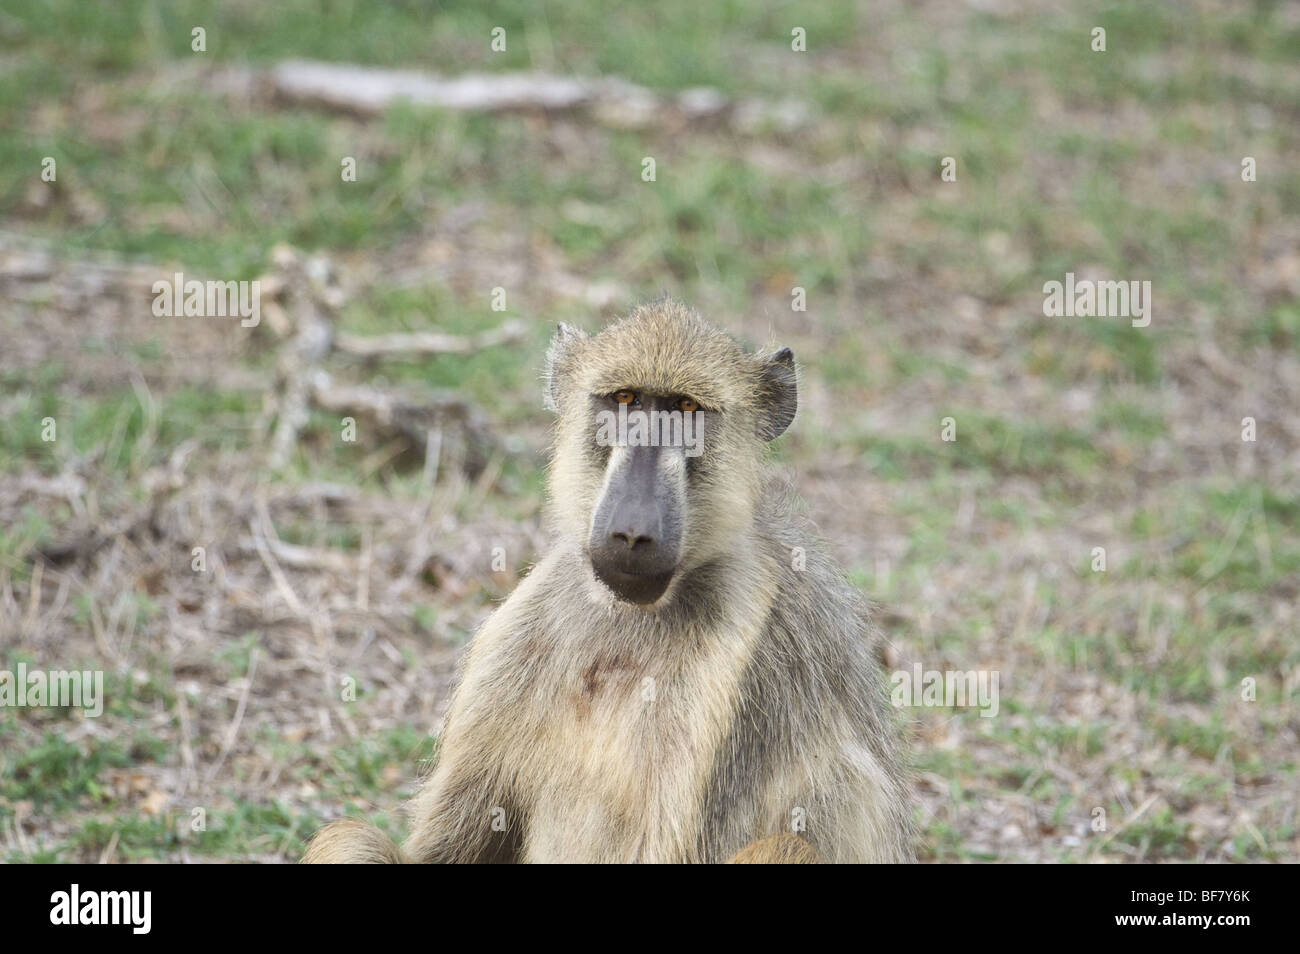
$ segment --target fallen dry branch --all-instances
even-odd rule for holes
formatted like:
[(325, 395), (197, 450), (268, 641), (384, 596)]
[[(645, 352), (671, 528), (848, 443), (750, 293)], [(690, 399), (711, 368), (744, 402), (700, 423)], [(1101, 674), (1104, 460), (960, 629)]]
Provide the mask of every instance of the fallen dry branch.
[(498, 444), (485, 417), (469, 403), (455, 396), (380, 389), (357, 385), (335, 385), (328, 374), (321, 372), (314, 377), (311, 397), (314, 404), (323, 410), (368, 421), (375, 425), (383, 436), (401, 436), (412, 449), (426, 456), (431, 442), (444, 443), (448, 435), (455, 435), (459, 440), (460, 466), (471, 476), (477, 475), (498, 450)]
[(425, 459), (441, 456), (444, 444), (449, 445), (457, 464), (471, 476), (479, 474), (499, 448), (485, 417), (463, 399), (454, 396), (338, 384), (323, 366), (333, 352), (364, 358), (374, 358), (445, 353), (462, 354), (522, 339), (528, 331), (525, 321), (511, 320), (494, 329), (468, 336), (426, 332), (368, 337), (338, 333), (334, 322), (343, 298), (336, 288), (326, 286), (329, 266), (305, 260), (295, 250), (282, 246), (273, 251), (274, 279), (292, 335), (281, 346), (274, 387), (266, 398), (262, 428), (271, 428), (268, 463), (276, 471), (287, 465), (312, 407), (373, 425), (372, 432), (382, 438), (400, 438), (396, 453), (409, 449)]
[(302, 257), (291, 249), (281, 246), (273, 250), (273, 260), (287, 288), (293, 308), (293, 336), (281, 351), (276, 370), (276, 386), (269, 411), (275, 418), (275, 427), (271, 439), (269, 463), (274, 470), (282, 469), (288, 462), (301, 430), (307, 423), (311, 387), (310, 382), (333, 347), (335, 314), (325, 296), (315, 293), (310, 272)]
[(468, 74), (451, 78), (412, 70), (396, 70), (292, 59), (278, 65), (265, 77), (275, 95), (286, 102), (318, 106), (363, 116), (376, 116), (399, 100), (419, 106), (468, 111), (497, 112), (529, 110), (552, 112), (588, 110), (601, 122), (632, 129), (665, 120), (722, 120), (743, 131), (770, 125), (789, 131), (806, 124), (811, 113), (804, 104), (792, 101), (770, 103), (759, 100), (734, 101), (713, 88), (696, 88), (677, 93), (660, 93), (617, 78), (564, 77), (541, 73)]
[(247, 536), (237, 540), (237, 548), (241, 554), (261, 556), (263, 546), (282, 565), (301, 570), (320, 570), (349, 575), (357, 570), (357, 561), (346, 554), (334, 550), (306, 547), (264, 537)]
[(394, 70), (333, 63), (296, 60), (283, 62), (272, 70), (271, 79), (276, 93), (291, 101), (318, 103), (332, 108), (371, 114), (380, 112), (396, 100), (407, 100), (416, 105), (468, 110), (502, 110), (538, 107), (545, 109), (570, 109), (585, 105), (606, 92), (598, 82), (536, 74), (475, 74), (446, 78), (411, 70)]
[(521, 340), (526, 336), (528, 328), (524, 321), (511, 320), (494, 329), (474, 335), (464, 336), (435, 332), (398, 333), (372, 336), (359, 336), (340, 332), (335, 336), (334, 345), (339, 352), (362, 357), (409, 356), (443, 354), (464, 354), (490, 347)]

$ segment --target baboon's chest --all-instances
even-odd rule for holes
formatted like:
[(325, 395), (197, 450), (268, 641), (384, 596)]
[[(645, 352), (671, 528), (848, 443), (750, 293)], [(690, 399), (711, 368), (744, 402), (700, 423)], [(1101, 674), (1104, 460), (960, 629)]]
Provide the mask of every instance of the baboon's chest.
[(719, 730), (713, 710), (729, 710), (724, 703), (708, 701), (708, 690), (698, 672), (682, 670), (652, 659), (603, 650), (581, 658), (563, 674), (545, 720), (544, 742), (532, 763), (542, 767), (542, 782), (532, 794), (527, 852), (533, 861), (682, 861), (695, 850), (700, 801), (713, 766)]
[(660, 676), (653, 674), (658, 668), (651, 663), (630, 654), (606, 649), (592, 655), (590, 661), (566, 675), (564, 697), (572, 708), (572, 718), (579, 723), (598, 715), (617, 720), (636, 722), (647, 704), (654, 700)]

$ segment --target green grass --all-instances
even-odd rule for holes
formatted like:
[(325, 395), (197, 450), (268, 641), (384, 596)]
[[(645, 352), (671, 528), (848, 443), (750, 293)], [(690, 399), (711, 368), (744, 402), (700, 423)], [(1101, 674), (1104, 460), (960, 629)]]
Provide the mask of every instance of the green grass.
[[(1216, 758), (1263, 783), (1295, 778), (1295, 760), (1257, 755), (1287, 724), (1298, 647), (1278, 606), (1294, 606), (1300, 574), (1300, 496), (1222, 464), (1199, 444), (1183, 459), (1187, 401), (1213, 382), (1195, 356), (1206, 326), (1233, 366), (1250, 371), (1262, 353), (1300, 354), (1300, 314), (1273, 261), (1300, 209), (1293, 81), (1300, 29), (1275, 3), (1197, 7), (1117, 2), (1006, 18), (968, 9), (944, 29), (862, 4), (640, 3), (533, 2), (258, 2), (13, 0), (0, 15), (0, 128), (0, 209), (4, 229), (48, 241), (60, 255), (102, 249), (210, 278), (256, 279), (281, 241), (356, 264), (422, 261), (430, 238), (449, 241), (462, 274), (410, 284), (378, 280), (348, 301), (339, 326), (352, 334), (431, 330), (469, 334), (521, 317), (532, 327), (526, 341), (465, 356), (330, 364), (340, 379), (453, 391), (481, 407), (498, 433), (531, 437), (505, 459), (490, 500), (453, 500), (448, 516), (532, 519), (542, 500), (540, 362), (555, 320), (598, 325), (595, 308), (550, 294), (539, 277), (552, 262), (585, 281), (617, 279), (630, 299), (670, 292), (763, 336), (769, 324), (793, 331), (812, 399), (776, 455), (804, 473), (825, 459), (851, 471), (851, 496), (888, 510), (900, 556), (884, 586), (869, 555), (850, 563), (853, 582), (905, 613), (897, 639), (960, 668), (1016, 662), (1019, 672), (1096, 678), (1140, 712), (1140, 742), (1188, 758), (1163, 779), (1175, 808), (1155, 808), (1117, 833), (1104, 856), (1188, 860), (1201, 850), (1180, 811), (1229, 798)], [(105, 780), (129, 765), (175, 769), (177, 746), (127, 728), (143, 719), (179, 720), (180, 690), (167, 652), (140, 648), (133, 673), (106, 673), (113, 739), (65, 740), (66, 712), (0, 713), (0, 823), (29, 801), (65, 835), (15, 860), (93, 860), (113, 842), (123, 858), (293, 856), (321, 818), (290, 797), (207, 793), (207, 831), (191, 831), (188, 804), (148, 817), (117, 803)], [(0, 476), (55, 473), (90, 458), (102, 498), (143, 499), (142, 476), (190, 439), (202, 454), (255, 457), (261, 394), (235, 385), (158, 387), (154, 417), (126, 378), (86, 372), (117, 363), (155, 380), (191, 358), (155, 337), (140, 299), (109, 330), (67, 333), (36, 366), (0, 359)], [(478, 116), (399, 105), (370, 121), (223, 97), (203, 69), (269, 65), (290, 56), (460, 72), (526, 70), (621, 77), (666, 92), (707, 84), (735, 96), (802, 100), (815, 120), (794, 134), (655, 124), (634, 131), (572, 117)], [(916, 768), (949, 782), (948, 800), (925, 832), (927, 856), (950, 861), (998, 857), (963, 833), (991, 793), (1013, 792), (1042, 806), (1052, 857), (1078, 861), (1105, 836), (1084, 838), (1083, 855), (1055, 840), (1099, 803), (1117, 827), (1132, 808), (1043, 772), (1044, 757), (1147, 782), (1107, 759), (1129, 725), (1108, 713), (1062, 716), (1051, 688), (1028, 700), (1006, 683), (1001, 720), (941, 711), (1000, 758), (921, 744)], [(421, 729), (385, 730), (348, 741), (292, 741), (262, 726), (256, 740), (312, 798), (402, 831), (388, 812), (435, 746)], [(362, 471), (384, 445), (373, 433), (345, 445), (336, 417), (314, 412), (283, 482), (337, 481), (425, 506), (419, 460)], [(1085, 271), (1154, 283), (1154, 321), (1043, 318), (1042, 283)], [(73, 506), (40, 497), (0, 526), (3, 582), (28, 583), (32, 549), (62, 534)], [(241, 623), (222, 631), (207, 663), (225, 684), (247, 676), (254, 651), (277, 651), (274, 631)], [(1261, 456), (1286, 453), (1285, 409), (1229, 405), (1191, 423), (1232, 443), (1247, 412), (1259, 419)], [(360, 524), (306, 518), (277, 527), (285, 542), (359, 552)], [(1235, 858), (1275, 861), (1296, 830), (1283, 814), (1231, 839)], [(408, 607), (412, 634), (464, 636), (465, 614), (423, 591)], [(275, 346), (263, 328), (231, 362), (270, 376)], [(488, 304), (499, 262), (529, 265), (501, 314)], [(58, 160), (58, 183), (44, 212), (26, 207), (43, 156)], [(121, 597), (142, 626), (169, 618), (143, 584)], [(77, 589), (67, 599), (83, 630), (103, 606)], [(788, 314), (791, 286), (808, 289), (809, 313)], [(1260, 158), (1259, 182), (1239, 181), (1243, 154)], [(938, 159), (958, 158), (958, 182), (938, 182)], [(1107, 28), (1108, 53), (1087, 49), (1091, 26)], [(1255, 708), (1242, 709), (1240, 680), (1258, 680)], [(807, 29), (809, 53), (790, 52), (791, 27)], [(1091, 573), (1090, 550), (1107, 546), (1108, 572)], [(358, 182), (341, 181), (341, 157), (358, 158)], [(193, 26), (207, 29), (207, 53), (189, 50)], [(491, 53), (489, 31), (506, 28), (508, 51)], [(644, 156), (656, 158), (657, 182), (640, 181)], [(941, 418), (957, 420), (957, 441), (940, 440)], [(58, 440), (41, 440), (43, 418), (56, 419)], [(469, 210), (464, 234), (442, 231)], [(360, 686), (358, 715), (375, 700)]]
[(55, 813), (87, 804), (100, 804), (112, 800), (101, 778), (106, 769), (159, 761), (166, 755), (166, 744), (142, 731), (126, 744), (120, 741), (72, 743), (50, 730), (41, 742), (20, 752), (10, 751), (0, 757), (0, 818), (12, 817), (12, 803), (19, 801), (30, 801), (40, 806), (42, 811)]

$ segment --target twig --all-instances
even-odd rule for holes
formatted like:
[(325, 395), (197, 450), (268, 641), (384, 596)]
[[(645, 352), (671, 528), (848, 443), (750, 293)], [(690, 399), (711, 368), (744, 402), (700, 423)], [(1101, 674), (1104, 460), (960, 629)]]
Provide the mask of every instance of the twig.
[(345, 554), (330, 550), (306, 547), (268, 538), (246, 537), (236, 541), (240, 551), (246, 553), (259, 552), (259, 544), (266, 547), (278, 562), (296, 569), (322, 569), (337, 573), (350, 574), (354, 571), (356, 565), (354, 559)]
[(1108, 833), (1096, 844), (1095, 851), (1099, 851), (1104, 848), (1123, 831), (1138, 820), (1159, 798), (1159, 794), (1152, 794), (1141, 805), (1122, 822)]
[(417, 356), (440, 354), (463, 354), (520, 340), (527, 335), (529, 325), (519, 320), (510, 320), (496, 328), (473, 335), (463, 336), (434, 332), (400, 333), (371, 336), (359, 336), (343, 333), (337, 334), (334, 344), (339, 351), (360, 357)]
[(114, 830), (107, 845), (101, 853), (98, 860), (98, 864), (104, 865), (110, 863), (116, 850), (119, 839), (119, 832)]
[(192, 743), (192, 730), (188, 705), (183, 691), (177, 695), (177, 711), (179, 726), (181, 732), (180, 747), (183, 765), (185, 771), (180, 790), (183, 795), (190, 790), (197, 779), (196, 763)]
[[(253, 540), (258, 553), (285, 601), (293, 612), (304, 619), (310, 616), (307, 609), (297, 596), (269, 548), (263, 535), (250, 520), (249, 528), (253, 534)], [(266, 526), (270, 526), (269, 515), (266, 514), (264, 501), (259, 501), (259, 516), (264, 522)]]
[(222, 767), (236, 739), (245, 712), (257, 661), (257, 647), (252, 648), (249, 658), (249, 667), (234, 716), (223, 739), (222, 746), (217, 760), (205, 777), (205, 787), (209, 787)]

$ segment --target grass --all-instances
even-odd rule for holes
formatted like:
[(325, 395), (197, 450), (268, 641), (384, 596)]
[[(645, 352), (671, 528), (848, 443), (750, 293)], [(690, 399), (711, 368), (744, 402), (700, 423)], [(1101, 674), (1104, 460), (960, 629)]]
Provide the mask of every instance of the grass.
[[(802, 360), (801, 416), (777, 449), (856, 584), (880, 601), (897, 664), (1002, 672), (1002, 715), (989, 721), (963, 709), (906, 712), (928, 860), (1296, 860), (1294, 728), (1300, 500), (1294, 469), (1300, 318), (1290, 257), (1300, 193), (1294, 101), (1300, 26), (1277, 4), (1027, 6), (1004, 14), (965, 8), (919, 15), (903, 5), (614, 4), (597, 12), (588, 3), (122, 2), (14, 0), (0, 17), (0, 125), (20, 134), (0, 137), (0, 228), (75, 264), (70, 274), (15, 290), (0, 323), (0, 594), (0, 660), (64, 668), (66, 658), (107, 671), (109, 708), (92, 733), (75, 714), (0, 711), (0, 822), (26, 832), (8, 860), (291, 859), (318, 823), (344, 810), (402, 831), (396, 806), (413, 788), (466, 636), (536, 555), (547, 416), (540, 403), (540, 357), (556, 320), (593, 327), (638, 299), (670, 291), (756, 342), (780, 337)], [(147, 296), (120, 288), (77, 296), (77, 261), (96, 252), (221, 280), (258, 279), (278, 242), (328, 255), (354, 283), (339, 326), (352, 334), (431, 330), (470, 334), (524, 316), (526, 341), (469, 355), (332, 364), (339, 379), (453, 391), (478, 405), (509, 449), (482, 475), (425, 488), (417, 461), (386, 462), (378, 438), (341, 442), (335, 417), (314, 413), (286, 472), (261, 469), (263, 382), (276, 373), (275, 343), (264, 333), (151, 318)], [(222, 93), (220, 73), (301, 57), (464, 73), (528, 69), (623, 78), (662, 91), (709, 85), (735, 97), (804, 102), (813, 120), (795, 132), (662, 124), (627, 130), (582, 117), (484, 116), (398, 106), (370, 121)], [(193, 440), (186, 487), (207, 489), (73, 568), (49, 568), (28, 619), (36, 549), (150, 501), (146, 480)], [(1153, 323), (1043, 317), (1041, 285), (1068, 272), (1153, 282)], [(261, 498), (283, 542), (372, 565), (368, 611), (354, 575), (282, 566), (288, 587), (327, 621), (313, 629), (292, 614), (262, 556), (243, 548)], [(614, 304), (600, 307), (555, 291), (557, 275), (615, 284)], [(62, 473), (89, 479), (80, 495), (30, 490)], [(355, 493), (343, 503), (295, 497), (322, 483)], [(484, 550), (502, 539), (511, 570), (490, 570)], [(189, 571), (195, 540), (213, 555), (210, 574)], [(339, 675), (358, 677), (358, 701), (338, 700)], [(1107, 53), (1087, 49), (1092, 26), (1106, 26)], [(43, 157), (57, 160), (57, 183), (37, 184)], [(957, 158), (957, 182), (938, 180), (943, 156)], [(1244, 155), (1257, 157), (1258, 182), (1240, 181)], [(792, 27), (807, 29), (808, 53), (790, 51)], [(1257, 443), (1239, 439), (1244, 416), (1258, 419)], [(342, 157), (357, 158), (358, 181), (341, 181)], [(807, 312), (790, 311), (793, 287), (807, 290)], [(206, 29), (207, 52), (190, 51), (193, 27)], [(495, 26), (508, 32), (504, 54), (488, 47)], [(1107, 548), (1107, 572), (1090, 569), (1095, 546)], [(495, 286), (508, 289), (506, 312), (490, 308)], [(656, 159), (657, 182), (639, 178), (645, 156)], [(957, 441), (941, 440), (943, 418), (956, 420)]]

